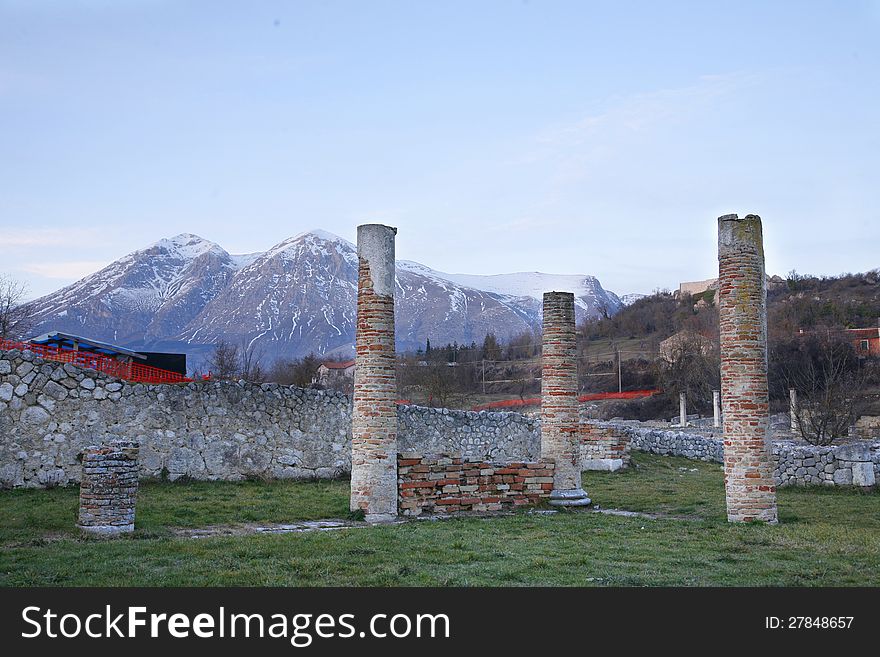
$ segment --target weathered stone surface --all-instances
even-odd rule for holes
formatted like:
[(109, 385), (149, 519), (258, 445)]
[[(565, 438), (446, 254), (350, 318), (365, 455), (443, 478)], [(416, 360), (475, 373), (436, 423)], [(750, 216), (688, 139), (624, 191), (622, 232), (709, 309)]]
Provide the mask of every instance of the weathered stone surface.
[(100, 534), (114, 534), (132, 532), (134, 528), (136, 499), (138, 487), (138, 442), (117, 439), (109, 441), (107, 445), (87, 447), (83, 453), (78, 526), (86, 532)]
[[(554, 461), (496, 463), (480, 460), (463, 459), (460, 454), (424, 455), (401, 451), (398, 455), (398, 474), (399, 506), (401, 514), (411, 516), (426, 514), (447, 515), (452, 514), (497, 512), (535, 504), (544, 499), (552, 498)], [(584, 505), (582, 497), (571, 497), (570, 501)]]
[(358, 226), (359, 279), (357, 300), (356, 351), (352, 420), (351, 510), (363, 510), (368, 520), (388, 519), (397, 515), (397, 400), (394, 311), (395, 228), (377, 224)]
[(541, 457), (554, 462), (552, 503), (567, 506), (584, 506), (591, 502), (581, 487), (580, 448), (580, 434), (577, 394), (577, 356), (574, 303), (574, 294), (567, 292), (548, 292), (543, 295), (543, 308), (541, 406)]
[[(773, 443), (774, 481), (781, 486), (804, 485), (837, 485), (842, 486), (857, 485), (854, 480), (854, 466), (860, 465), (865, 481), (870, 481), (869, 469), (873, 473), (875, 482), (880, 474), (880, 441), (834, 446), (795, 445), (787, 441)], [(723, 441), (698, 433), (645, 427), (636, 422), (618, 423), (619, 430), (630, 436), (632, 449), (663, 455), (683, 456), (690, 459), (723, 463)], [(857, 463), (848, 459), (857, 454), (864, 460)], [(816, 467), (804, 467), (804, 461), (816, 462)]]
[(22, 427), (26, 429), (36, 428), (49, 423), (50, 419), (50, 415), (47, 410), (39, 406), (28, 406), (20, 413), (19, 422)]
[(767, 369), (766, 283), (761, 218), (753, 214), (741, 219), (736, 215), (726, 215), (718, 218), (719, 310), (721, 360), (721, 392), (723, 421), (725, 485), (728, 521), (735, 522), (761, 520), (770, 523), (777, 523), (777, 506), (770, 443), (768, 436), (769, 408)]
[[(61, 401), (69, 395), (68, 390), (53, 380), (49, 380), (43, 387), (43, 393), (55, 401)], [(59, 368), (53, 371), (64, 371)]]
[[(247, 477), (288, 478), (332, 477), (346, 474), (351, 468), (351, 399), (339, 393), (280, 386), (266, 387), (252, 384), (214, 381), (175, 385), (131, 385), (66, 364), (49, 363), (53, 372), (61, 369), (76, 388), (58, 402), (43, 394), (42, 402), (53, 401), (51, 412), (37, 401), (14, 397), (0, 406), (0, 480), (0, 486), (42, 486), (49, 482), (65, 484), (79, 482), (81, 467), (78, 457), (84, 447), (123, 435), (141, 442), (140, 476), (155, 477), (239, 480)], [(471, 412), (408, 406), (395, 408), (397, 434), (402, 449), (418, 449), (424, 453), (460, 453), (471, 459), (493, 461), (539, 459), (539, 420), (511, 412)], [(0, 362), (10, 362), (10, 374), (0, 377), (0, 394), (10, 396), (15, 367), (22, 362), (16, 352), (0, 352)], [(91, 392), (80, 385), (89, 380), (93, 390), (120, 383), (119, 398), (108, 397), (102, 401), (77, 395)]]
[(853, 486), (864, 487), (873, 487), (876, 483), (876, 479), (872, 463), (867, 462), (852, 463), (852, 482)]

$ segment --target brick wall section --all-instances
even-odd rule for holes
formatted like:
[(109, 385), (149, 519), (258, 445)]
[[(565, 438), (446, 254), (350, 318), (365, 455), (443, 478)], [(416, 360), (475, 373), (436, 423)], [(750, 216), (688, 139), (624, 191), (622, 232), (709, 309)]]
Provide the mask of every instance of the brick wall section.
[(554, 497), (571, 497), (581, 499), (586, 497), (581, 488), (579, 424), (577, 393), (577, 361), (574, 304), (574, 294), (567, 292), (548, 292), (543, 295), (543, 314), (541, 408), (541, 457), (552, 460), (556, 463), (553, 483)]
[(356, 353), (352, 417), (352, 449), (351, 510), (363, 510), (368, 519), (381, 519), (397, 516), (397, 392), (395, 372), (394, 285), (394, 242), (396, 228), (373, 224), (358, 226), (359, 277), (357, 306)]
[(580, 427), (581, 461), (582, 465), (591, 460), (622, 460), (624, 468), (630, 464), (630, 438), (627, 433), (614, 426), (600, 424), (596, 422), (582, 422)]
[(736, 215), (726, 215), (718, 218), (719, 236), (718, 242), (721, 373), (725, 484), (728, 520), (734, 522), (758, 520), (777, 523), (776, 487), (773, 475), (774, 467), (768, 435), (769, 412), (767, 356), (766, 283), (761, 219), (753, 214), (741, 219)]
[(136, 499), (138, 487), (138, 442), (124, 440), (114, 440), (103, 446), (90, 446), (83, 452), (78, 524), (83, 530), (92, 533), (110, 534), (130, 532), (134, 529)]
[(405, 516), (463, 514), (474, 512), (498, 512), (536, 504), (549, 497), (553, 486), (554, 465), (552, 461), (500, 463), (463, 459), (456, 455), (424, 455), (402, 452), (398, 458), (399, 508)]

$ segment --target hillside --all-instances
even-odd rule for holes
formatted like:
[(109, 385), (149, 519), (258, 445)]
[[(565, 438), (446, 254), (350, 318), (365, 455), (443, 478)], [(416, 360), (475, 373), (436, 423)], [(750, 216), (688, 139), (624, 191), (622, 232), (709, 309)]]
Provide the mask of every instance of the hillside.
[[(768, 286), (768, 325), (771, 339), (776, 335), (788, 335), (818, 327), (837, 328), (859, 328), (876, 326), (880, 315), (880, 274), (875, 270), (860, 274), (845, 274), (834, 277), (820, 277), (800, 275), (793, 272), (785, 279), (777, 279)], [(589, 320), (579, 326), (581, 334), (588, 339), (635, 339), (650, 340), (655, 344), (681, 330), (687, 329), (710, 334), (717, 333), (717, 312), (714, 290), (695, 295), (662, 292), (641, 298), (624, 307), (612, 317)]]

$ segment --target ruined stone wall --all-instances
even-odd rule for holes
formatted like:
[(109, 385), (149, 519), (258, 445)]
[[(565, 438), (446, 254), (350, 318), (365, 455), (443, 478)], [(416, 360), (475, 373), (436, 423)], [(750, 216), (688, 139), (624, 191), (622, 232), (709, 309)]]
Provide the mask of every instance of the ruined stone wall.
[(587, 421), (582, 420), (580, 424), (580, 461), (582, 470), (616, 470), (628, 466), (630, 462), (631, 437), (614, 424), (595, 420)]
[(875, 439), (880, 438), (880, 416), (870, 416), (864, 415), (859, 418), (852, 429), (853, 435), (864, 439)]
[(114, 440), (105, 445), (87, 447), (83, 454), (78, 523), (84, 531), (101, 534), (114, 534), (134, 531), (136, 498), (138, 489), (138, 443), (125, 440)]
[[(140, 442), (140, 475), (150, 477), (238, 480), (249, 477), (274, 478), (334, 477), (350, 472), (351, 400), (343, 394), (269, 384), (214, 382), (151, 386), (121, 382), (91, 370), (39, 360), (32, 353), (0, 352), (0, 486), (42, 487), (80, 482), (80, 455), (85, 447), (122, 437)], [(540, 420), (512, 412), (475, 412), (407, 406), (398, 408), (399, 450), (424, 454), (459, 453), (463, 459), (491, 462), (534, 462), (540, 458)], [(773, 448), (777, 461), (777, 480), (784, 484), (809, 483), (848, 485), (853, 481), (853, 463), (863, 463), (838, 447), (823, 448), (777, 443)], [(629, 435), (634, 450), (721, 462), (722, 442), (696, 433), (642, 427), (624, 423), (597, 423), (615, 427), (618, 435)], [(880, 481), (880, 441), (866, 443), (876, 477)]]
[(482, 512), (497, 512), (536, 504), (543, 499), (549, 499), (553, 487), (554, 463), (550, 461), (498, 463), (481, 460), (462, 459), (459, 455), (425, 455), (401, 452), (398, 459), (398, 506), (402, 515), (415, 516), (426, 514), (445, 515), (455, 513)]
[[(803, 445), (780, 441), (773, 443), (771, 450), (774, 467), (774, 478), (777, 485), (871, 486), (880, 480), (880, 441), (867, 442), (826, 447)], [(642, 427), (631, 424), (620, 424), (619, 430), (629, 435), (632, 442), (632, 449), (662, 455), (682, 456), (690, 459), (723, 463), (723, 444), (722, 440), (691, 432)]]
[[(210, 382), (155, 386), (125, 383), (94, 371), (39, 359), (29, 352), (0, 352), (0, 486), (42, 487), (80, 482), (81, 462), (77, 459), (85, 447), (120, 437), (140, 442), (140, 476), (153, 477), (236, 480), (250, 477), (275, 478), (334, 477), (351, 471), (351, 399), (343, 394), (269, 384)], [(496, 461), (533, 460), (539, 457), (539, 422), (516, 413), (467, 412), (409, 406), (398, 408), (400, 449), (428, 453), (460, 453), (466, 458)]]

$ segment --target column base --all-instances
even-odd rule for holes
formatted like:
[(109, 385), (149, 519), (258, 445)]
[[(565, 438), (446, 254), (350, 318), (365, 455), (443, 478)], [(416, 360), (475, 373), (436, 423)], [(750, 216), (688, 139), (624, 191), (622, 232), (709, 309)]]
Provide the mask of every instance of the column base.
[(114, 535), (134, 532), (134, 524), (129, 524), (127, 525), (99, 525), (91, 526), (77, 525), (79, 529), (87, 533), (98, 535)]
[(397, 520), (398, 516), (394, 514), (388, 513), (374, 513), (370, 514), (365, 514), (364, 519), (367, 523), (373, 524), (388, 523)]
[(587, 459), (582, 464), (582, 470), (587, 471), (606, 471), (613, 472), (621, 469), (624, 467), (624, 463), (623, 459)]
[(550, 495), (549, 504), (556, 506), (579, 507), (590, 506), (591, 500), (582, 488), (573, 489), (553, 490)]

